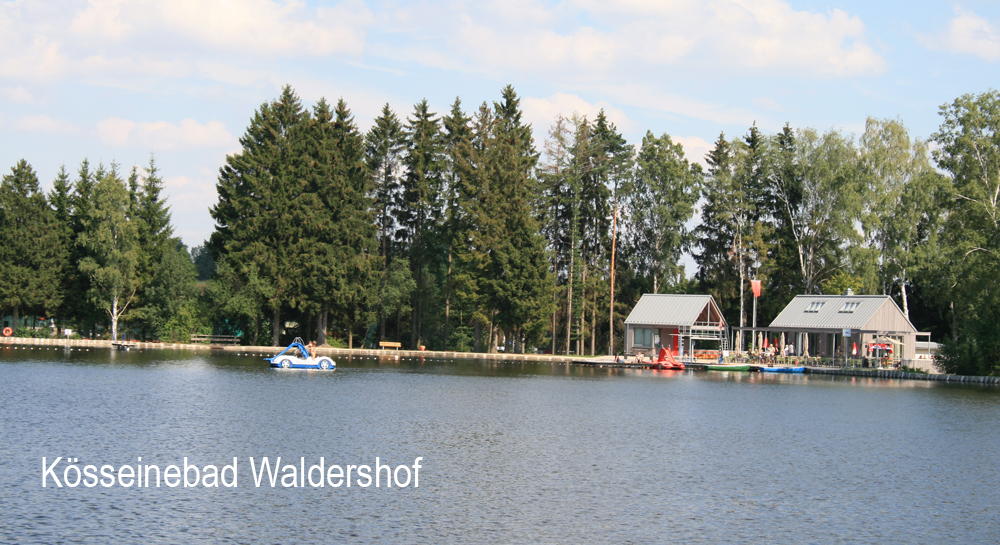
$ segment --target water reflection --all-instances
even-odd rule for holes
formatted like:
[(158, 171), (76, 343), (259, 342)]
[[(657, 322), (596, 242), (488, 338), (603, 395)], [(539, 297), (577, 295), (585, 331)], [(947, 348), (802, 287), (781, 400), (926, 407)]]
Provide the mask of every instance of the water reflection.
[[(994, 468), (1000, 447), (1000, 388), (982, 386), (857, 377), (701, 371), (661, 371), (491, 360), (365, 357), (340, 358), (335, 372), (272, 370), (261, 356), (162, 350), (112, 353), (108, 350), (4, 350), (0, 350), (0, 418), (4, 432), (0, 447), (0, 509), (4, 514), (0, 537), (4, 542), (73, 541), (170, 543), (184, 541), (273, 542), (775, 542), (992, 542), (999, 533), (1000, 474)], [(42, 489), (38, 483), (41, 456), (70, 455), (97, 463), (171, 463), (187, 456), (204, 465), (262, 456), (372, 464), (376, 456), (398, 465), (423, 455), (426, 468), (419, 489), (257, 489), (247, 480), (237, 489)]]

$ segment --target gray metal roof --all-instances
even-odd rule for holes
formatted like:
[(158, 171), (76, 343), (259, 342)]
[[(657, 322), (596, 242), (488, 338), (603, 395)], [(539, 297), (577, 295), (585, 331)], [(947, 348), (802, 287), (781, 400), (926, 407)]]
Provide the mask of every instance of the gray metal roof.
[(673, 325), (693, 325), (706, 306), (711, 304), (717, 308), (712, 297), (708, 295), (659, 294), (643, 294), (625, 321), (626, 324)]
[(882, 295), (799, 295), (794, 298), (770, 324), (771, 328), (807, 329), (811, 328), (822, 329), (863, 329), (884, 305), (890, 304), (899, 309), (891, 297)]

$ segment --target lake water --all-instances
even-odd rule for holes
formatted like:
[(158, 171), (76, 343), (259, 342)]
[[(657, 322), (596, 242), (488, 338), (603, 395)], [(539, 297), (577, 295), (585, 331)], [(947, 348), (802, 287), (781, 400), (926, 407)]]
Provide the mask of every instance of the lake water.
[[(0, 539), (4, 542), (112, 542), (169, 543), (199, 541), (230, 543), (356, 542), (591, 543), (639, 542), (718, 543), (890, 542), (897, 543), (996, 543), (1000, 534), (1000, 388), (915, 381), (740, 373), (639, 371), (471, 360), (339, 359), (336, 372), (270, 370), (259, 356), (228, 356), (183, 352), (110, 353), (106, 350), (14, 350), (6, 346), (0, 352)], [(102, 486), (42, 487), (42, 458), (79, 458), (79, 465), (181, 464), (184, 457), (197, 466), (237, 464), (237, 487), (145, 487)], [(420, 456), (419, 487), (306, 487), (255, 486), (249, 460), (267, 457), (296, 465), (329, 464), (411, 464)], [(64, 462), (53, 472), (63, 481)]]

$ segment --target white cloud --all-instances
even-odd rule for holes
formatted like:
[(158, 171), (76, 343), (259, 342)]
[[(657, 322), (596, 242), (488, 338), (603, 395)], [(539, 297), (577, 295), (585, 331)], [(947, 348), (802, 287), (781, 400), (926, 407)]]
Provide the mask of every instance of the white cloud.
[(162, 121), (137, 123), (137, 122), (113, 116), (98, 122), (97, 127), (98, 136), (105, 144), (114, 147), (145, 147), (154, 151), (193, 148), (223, 148), (235, 146), (236, 139), (226, 128), (224, 124), (218, 121), (210, 121), (204, 124), (199, 123), (192, 119), (185, 119), (178, 125)]
[[(568, 73), (579, 79), (625, 69), (650, 69), (683, 61), (748, 69), (766, 69), (773, 72), (839, 77), (881, 73), (887, 68), (884, 59), (865, 42), (865, 26), (860, 18), (836, 9), (822, 14), (795, 9), (783, 0), (712, 0), (705, 2), (584, 1), (547, 7), (537, 2), (523, 1), (533, 13), (547, 10), (548, 18), (538, 14), (526, 18), (522, 26), (512, 26), (491, 17), (496, 10), (478, 10), (470, 4), (461, 7), (451, 26), (458, 26), (451, 43), (455, 55), (480, 61), (473, 65), (482, 70), (493, 68)], [(427, 26), (440, 26), (437, 12)], [(560, 24), (551, 23), (559, 15)], [(543, 22), (533, 26), (533, 19)]]
[(885, 61), (864, 41), (865, 25), (859, 18), (837, 9), (824, 14), (796, 10), (782, 0), (735, 0), (716, 3), (721, 25), (719, 36), (744, 67), (789, 68), (825, 76), (845, 76), (883, 72), (886, 67)]
[(666, 112), (681, 116), (705, 120), (724, 125), (731, 125), (748, 126), (757, 121), (760, 126), (760, 120), (751, 113), (741, 109), (729, 107), (722, 104), (715, 104), (671, 93), (663, 92), (647, 85), (636, 84), (601, 85), (600, 90), (607, 96), (612, 97), (619, 102), (648, 109), (652, 111)]
[(546, 98), (522, 97), (521, 102), (524, 120), (532, 124), (533, 129), (539, 134), (546, 134), (551, 123), (560, 114), (567, 118), (576, 113), (583, 115), (592, 121), (596, 118), (600, 110), (604, 108), (605, 114), (620, 132), (632, 132), (638, 128), (637, 124), (630, 119), (624, 112), (605, 101), (590, 103), (576, 95), (564, 93), (558, 93)]
[(0, 96), (3, 96), (4, 98), (13, 102), (22, 103), (30, 103), (34, 102), (34, 97), (30, 91), (24, 87), (20, 86), (14, 87), (6, 87), (0, 88)]
[(79, 133), (79, 129), (75, 125), (64, 119), (55, 119), (47, 115), (42, 114), (22, 117), (13, 123), (14, 128), (24, 131), (55, 135), (74, 135)]
[(75, 32), (90, 39), (115, 41), (146, 40), (151, 36), (159, 37), (176, 48), (185, 49), (188, 42), (210, 47), (247, 54), (283, 56), (324, 56), (336, 53), (358, 54), (363, 50), (365, 29), (374, 20), (370, 11), (360, 0), (348, 0), (333, 7), (308, 8), (304, 2), (293, 0), (276, 1), (272, 0), (174, 0), (167, 2), (152, 0), (91, 0), (90, 5), (76, 16), (70, 28)]
[(941, 49), (954, 53), (974, 55), (988, 61), (995, 61), (1000, 60), (1000, 30), (987, 19), (958, 7), (956, 11), (956, 15), (949, 23), (947, 29), (935, 36), (921, 36), (920, 40), (927, 47), (931, 49)]
[(190, 177), (182, 175), (177, 176), (169, 176), (164, 179), (164, 187), (170, 189), (179, 189), (190, 185), (194, 183), (194, 182)]
[(752, 104), (761, 108), (774, 111), (783, 111), (784, 107), (774, 99), (770, 97), (756, 97), (751, 100)]
[(690, 161), (700, 163), (703, 167), (707, 167), (706, 156), (710, 150), (714, 147), (714, 143), (709, 142), (699, 137), (695, 136), (682, 137), (678, 136), (671, 136), (672, 140), (682, 145), (685, 153), (685, 157)]
[(61, 50), (61, 43), (43, 36), (38, 36), (28, 42), (10, 45), (11, 39), (3, 40), (9, 43), (0, 43), (0, 72), (5, 78), (27, 80), (47, 80), (59, 77), (65, 73), (67, 61)]

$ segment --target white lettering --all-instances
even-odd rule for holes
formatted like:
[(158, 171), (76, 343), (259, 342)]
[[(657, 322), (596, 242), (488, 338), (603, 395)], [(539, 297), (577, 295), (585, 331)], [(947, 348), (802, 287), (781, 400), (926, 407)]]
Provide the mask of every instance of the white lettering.
[(255, 481), (255, 486), (260, 487), (260, 483), (266, 467), (270, 481), (271, 487), (275, 487), (277, 476), (278, 476), (277, 469), (280, 466), (281, 458), (277, 456), (275, 466), (275, 472), (272, 473), (268, 457), (262, 457), (261, 468), (260, 472), (257, 473), (253, 457), (250, 457), (251, 468)]
[[(237, 487), (237, 459), (235, 456), (233, 459), (233, 464), (224, 466), (221, 473), (221, 479), (223, 486), (228, 487)], [(227, 470), (231, 471), (232, 477), (231, 483), (226, 481), (226, 472)]]
[(62, 486), (56, 475), (54, 470), (56, 466), (63, 458), (58, 456), (51, 466), (46, 467), (46, 457), (43, 457), (42, 461), (43, 467), (43, 482), (42, 486), (45, 487), (47, 486), (47, 477), (51, 474), (52, 477), (57, 487), (62, 487)]
[[(328, 468), (327, 475), (327, 481), (331, 487), (340, 487), (343, 483), (344, 472), (342, 467), (338, 465), (332, 465)], [(336, 478), (336, 485), (334, 482), (334, 478)], [(336, 470), (336, 473), (333, 471)]]
[[(127, 465), (119, 467), (118, 474), (118, 482), (120, 486), (125, 487), (131, 487), (134, 482), (134, 478), (135, 474), (133, 468)], [(126, 485), (125, 479), (129, 482)]]
[[(308, 478), (309, 484), (313, 487), (325, 487), (324, 475), (325, 459), (321, 456), (319, 465), (313, 465), (309, 467), (308, 474)], [(318, 483), (314, 481), (312, 474), (314, 470), (319, 470), (319, 479)]]
[(288, 464), (290, 465), (286, 465), (281, 469), (286, 473), (282, 477), (281, 482), (284, 487), (298, 487), (298, 478), (296, 469), (294, 465)]
[(98, 483), (98, 479), (96, 474), (97, 468), (92, 465), (88, 465), (84, 467), (84, 476), (88, 479), (93, 479), (91, 480), (85, 480), (83, 484), (88, 488), (96, 486)]
[[(67, 487), (74, 487), (78, 486), (82, 477), (81, 472), (78, 466), (74, 464), (75, 465), (68, 465), (64, 470), (64, 481)], [(76, 473), (76, 480), (71, 485), (68, 475), (69, 469), (73, 469)]]
[[(402, 488), (408, 486), (410, 482), (411, 478), (411, 474), (409, 466), (405, 465), (400, 465), (396, 467), (394, 473), (394, 477), (397, 486)], [(406, 482), (401, 482), (398, 476), (399, 472), (401, 469), (405, 470), (407, 474)]]
[(380, 458), (376, 456), (375, 471), (375, 478), (376, 488), (380, 487), (380, 481), (381, 471), (383, 468), (386, 470), (387, 480), (387, 487), (392, 487), (392, 470), (390, 466), (386, 465), (380, 465)]
[[(169, 487), (174, 487), (179, 486), (180, 482), (181, 475), (180, 468), (174, 465), (168, 465), (164, 471), (164, 483)], [(171, 479), (175, 479), (173, 483), (171, 483)]]
[[(358, 485), (362, 487), (367, 487), (371, 485), (372, 479), (370, 475), (371, 467), (367, 465), (361, 465), (357, 467), (358, 481)], [(365, 479), (365, 484), (361, 484), (361, 478)], [(364, 469), (364, 471), (361, 470)]]
[[(188, 458), (184, 457), (183, 461), (183, 465), (184, 487), (196, 487), (200, 479), (200, 471), (197, 466), (188, 464)], [(195, 474), (195, 478), (193, 482), (189, 483), (188, 478), (190, 470), (194, 470)]]
[[(217, 466), (213, 465), (206, 465), (203, 469), (204, 474), (202, 478), (202, 483), (204, 487), (218, 487), (218, 470)], [(211, 478), (212, 484), (209, 484), (209, 478)]]
[(110, 465), (102, 465), (101, 467), (100, 474), (102, 478), (100, 482), (101, 485), (106, 488), (110, 488), (115, 484), (114, 467)]

